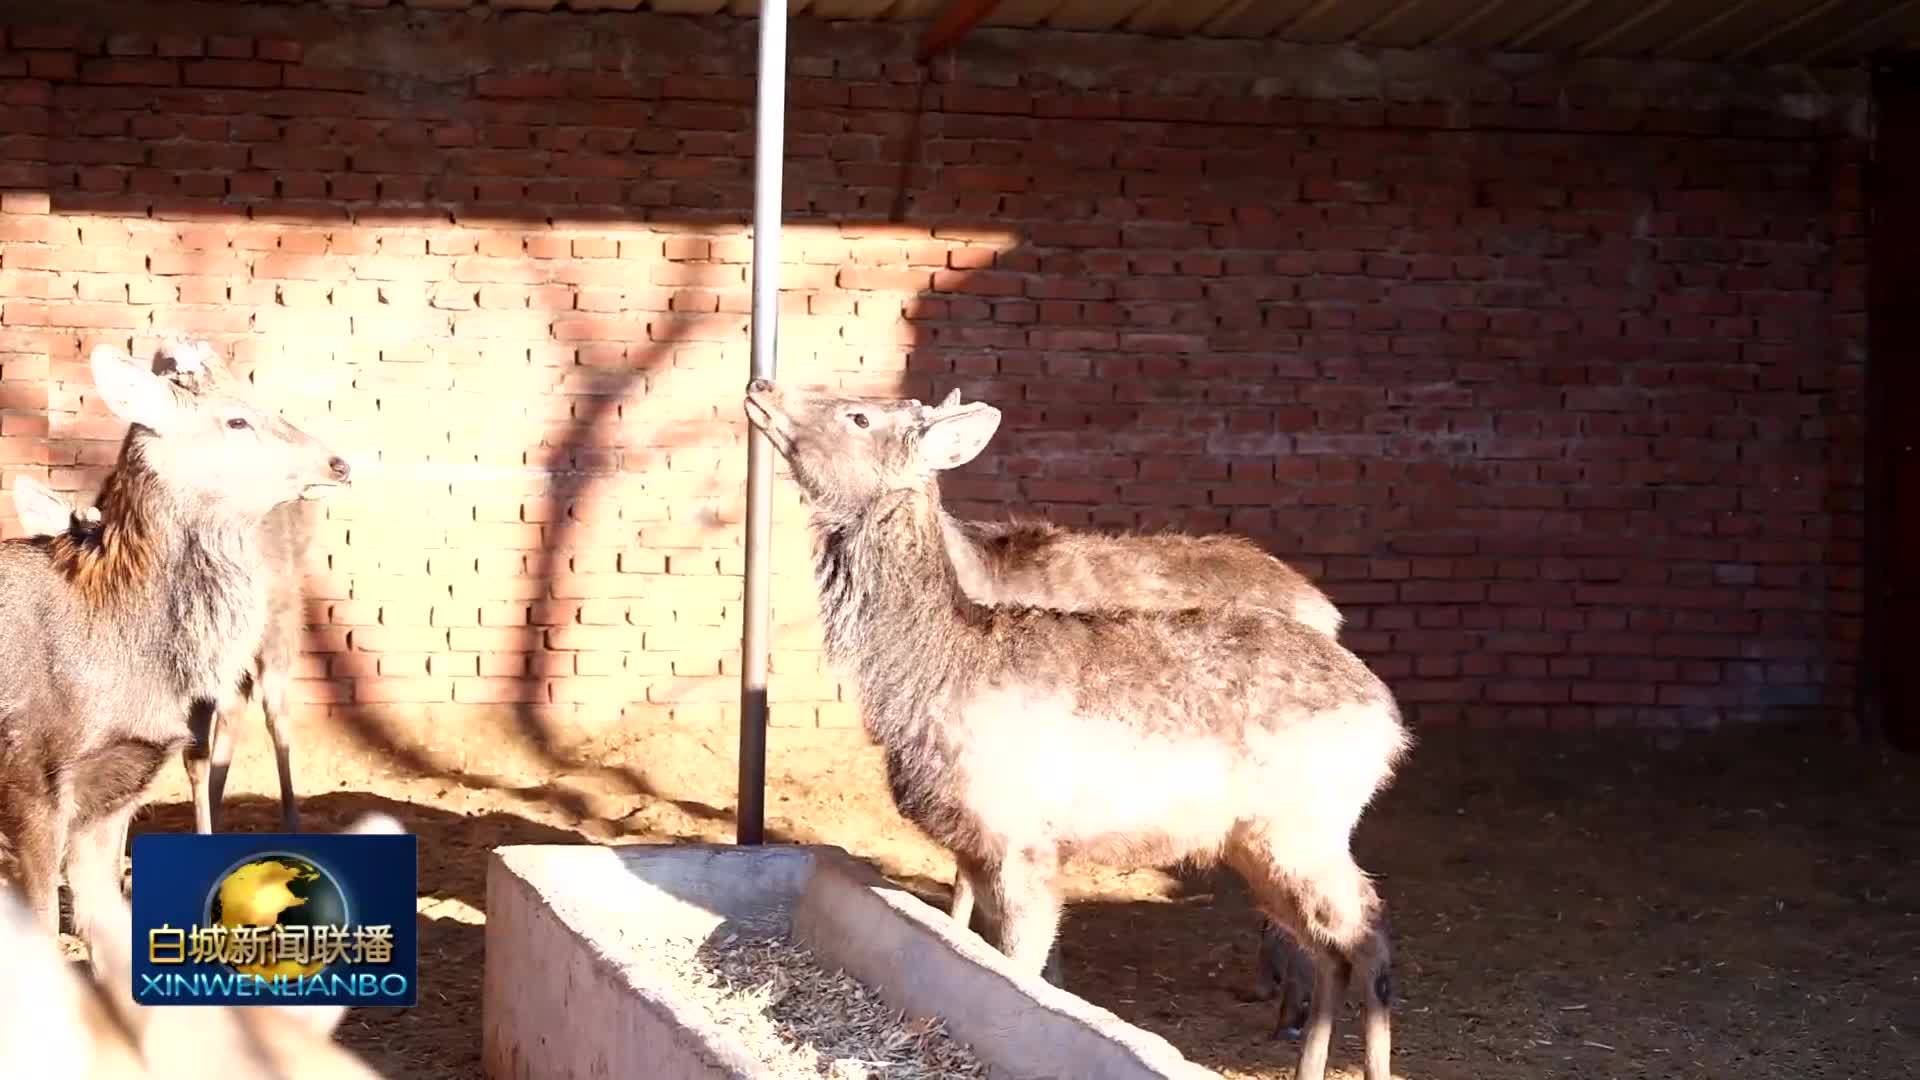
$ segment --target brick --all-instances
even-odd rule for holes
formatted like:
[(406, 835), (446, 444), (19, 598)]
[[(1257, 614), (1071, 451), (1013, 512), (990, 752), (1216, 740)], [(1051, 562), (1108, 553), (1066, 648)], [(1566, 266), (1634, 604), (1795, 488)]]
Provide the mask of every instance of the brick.
[(411, 704), (444, 702), (451, 699), (453, 680), (429, 677), (415, 678), (372, 677), (355, 679), (352, 685), (353, 700), (370, 704)]
[(47, 25), (18, 25), (9, 29), (9, 41), (14, 49), (71, 49), (80, 48), (86, 40), (86, 32), (77, 26)]
[(79, 59), (75, 55), (66, 53), (37, 53), (28, 55), (26, 75), (35, 79), (60, 80), (76, 80), (79, 76), (80, 68)]
[(50, 213), (51, 201), (48, 193), (29, 191), (0, 191), (0, 213), (26, 215), (44, 215)]
[(201, 37), (191, 34), (159, 34), (155, 40), (155, 52), (162, 57), (191, 57), (205, 55), (205, 42)]
[(111, 56), (149, 55), (156, 51), (155, 41), (150, 37), (142, 34), (122, 33), (108, 35), (105, 45), (105, 51)]
[(10, 302), (0, 305), (0, 326), (50, 326), (95, 328), (138, 327), (148, 322), (146, 312), (122, 304), (104, 303), (76, 303), (50, 304)]
[(451, 685), (451, 700), (457, 703), (524, 703), (545, 702), (549, 700), (546, 686), (537, 680), (531, 682), (518, 678), (477, 677), (473, 678), (453, 678)]
[(301, 62), (304, 55), (304, 44), (296, 40), (264, 38), (255, 42), (255, 54), (262, 60), (293, 64)]
[(927, 289), (933, 278), (932, 273), (921, 271), (904, 271), (849, 268), (840, 271), (835, 281), (839, 288), (857, 290), (895, 290), (906, 291)]
[(180, 63), (166, 59), (100, 59), (84, 61), (80, 67), (80, 78), (87, 83), (118, 85), (171, 86), (180, 83)]
[(221, 35), (217, 34), (208, 38), (206, 44), (206, 54), (215, 57), (244, 59), (253, 56), (255, 43), (252, 39), (237, 35)]

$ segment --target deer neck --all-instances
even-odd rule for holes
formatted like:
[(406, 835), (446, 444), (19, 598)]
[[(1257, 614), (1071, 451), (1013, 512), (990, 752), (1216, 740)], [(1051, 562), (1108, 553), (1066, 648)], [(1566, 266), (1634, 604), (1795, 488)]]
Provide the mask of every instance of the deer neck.
[(258, 641), (265, 616), (256, 521), (234, 516), (172, 494), (146, 464), (135, 441), (128, 440), (96, 503), (101, 513), (100, 527), (82, 536), (70, 531), (55, 540), (54, 558), (87, 606), (131, 645), (159, 659), (189, 696), (216, 696), (230, 689)]
[(991, 601), (996, 592), (997, 576), (991, 554), (980, 538), (968, 529), (967, 524), (958, 520), (943, 509), (936, 509), (937, 517), (943, 546), (960, 587), (968, 596), (980, 601)]
[(866, 699), (873, 702), (896, 702), (904, 681), (926, 689), (940, 683), (942, 673), (965, 665), (980, 632), (984, 610), (964, 592), (945, 546), (937, 488), (931, 484), (924, 488), (889, 492), (860, 514), (816, 516), (820, 540), (816, 570), (828, 657), (854, 673)]

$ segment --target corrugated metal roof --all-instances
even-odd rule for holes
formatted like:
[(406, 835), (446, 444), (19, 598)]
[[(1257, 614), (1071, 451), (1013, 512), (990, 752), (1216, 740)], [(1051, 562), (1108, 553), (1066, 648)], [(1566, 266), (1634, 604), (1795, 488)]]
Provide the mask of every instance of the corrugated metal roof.
[[(1577, 56), (1849, 67), (1882, 50), (1920, 47), (1920, 0), (1640, 0), (1633, 6), (1614, 0), (1001, 0), (980, 25), (1142, 33), (1397, 48), (1439, 47), (1508, 52), (1543, 52)], [(950, 0), (792, 0), (791, 13), (829, 19), (907, 21), (932, 19)], [(647, 7), (659, 12), (755, 14), (759, 0), (644, 0)]]

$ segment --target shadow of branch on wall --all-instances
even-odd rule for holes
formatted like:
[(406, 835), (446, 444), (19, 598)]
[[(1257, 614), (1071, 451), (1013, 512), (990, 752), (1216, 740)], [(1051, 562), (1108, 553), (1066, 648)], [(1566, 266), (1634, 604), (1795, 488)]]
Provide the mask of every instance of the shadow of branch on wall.
[[(649, 322), (649, 341), (610, 384), (594, 385), (590, 394), (574, 399), (568, 424), (560, 439), (547, 448), (545, 467), (550, 480), (545, 497), (544, 536), (528, 576), (538, 587), (522, 638), (523, 671), (513, 713), (520, 737), (548, 765), (562, 770), (590, 772), (622, 786), (634, 795), (663, 798), (636, 767), (595, 763), (560, 748), (571, 740), (561, 737), (540, 705), (549, 704), (546, 675), (538, 662), (550, 622), (540, 616), (543, 608), (561, 607), (555, 586), (564, 572), (571, 570), (568, 540), (580, 524), (574, 510), (593, 498), (593, 488), (608, 474), (619, 470), (621, 462), (596, 462), (593, 457), (611, 441), (623, 445), (625, 440), (607, 440), (602, 433), (618, 424), (626, 410), (637, 400), (635, 389), (645, 392), (647, 373), (666, 367), (685, 320), (670, 314)], [(669, 800), (689, 812), (706, 819), (732, 821), (733, 813), (700, 803)], [(631, 626), (627, 633), (636, 641), (630, 651), (637, 653), (642, 630)], [(631, 447), (626, 453), (646, 453)]]
[[(623, 472), (638, 475), (646, 468), (663, 468), (672, 440), (629, 447), (617, 429), (646, 397), (648, 375), (668, 366), (686, 320), (663, 312), (649, 319), (649, 341), (629, 346), (628, 363), (612, 371), (577, 364), (561, 370), (584, 381), (564, 395), (569, 403), (563, 430), (526, 448), (528, 463), (545, 476), (537, 519), (542, 534), (521, 574), (533, 591), (515, 602), (523, 611), (514, 630), (519, 641), (504, 654), (518, 664), (506, 712), (517, 748), (550, 777), (542, 782), (523, 783), (501, 773), (464, 768), (434, 751), (389, 708), (357, 699), (351, 672), (335, 672), (328, 676), (339, 701), (333, 710), (345, 734), (398, 770), (547, 805), (578, 820), (596, 817), (592, 798), (576, 782), (583, 780), (609, 786), (619, 793), (670, 805), (699, 820), (731, 823), (731, 809), (663, 794), (638, 767), (594, 760), (580, 732), (562, 730), (550, 688), (571, 673), (550, 669), (551, 658), (574, 656), (571, 650), (554, 649), (549, 634), (572, 623), (571, 604), (556, 595), (562, 577), (578, 570), (570, 540), (582, 525), (582, 508), (593, 502), (596, 486)], [(631, 625), (607, 627), (629, 640), (602, 650), (640, 654), (644, 629)], [(619, 703), (581, 705), (582, 710), (602, 706), (619, 714)], [(550, 320), (572, 311), (554, 308), (545, 313)], [(498, 737), (500, 730), (488, 727), (478, 738)]]

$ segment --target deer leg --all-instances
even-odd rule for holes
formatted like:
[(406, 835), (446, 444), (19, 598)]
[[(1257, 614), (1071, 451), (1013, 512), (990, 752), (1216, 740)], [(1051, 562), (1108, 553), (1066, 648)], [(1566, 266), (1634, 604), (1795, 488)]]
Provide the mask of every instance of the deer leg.
[(1312, 987), (1315, 976), (1313, 963), (1292, 936), (1277, 923), (1266, 919), (1262, 928), (1256, 964), (1255, 988), (1251, 997), (1255, 1000), (1279, 999), (1275, 1037), (1297, 1040), (1301, 1037), (1312, 995)]
[(211, 833), (213, 829), (207, 789), (207, 774), (214, 730), (218, 722), (218, 713), (215, 701), (207, 699), (196, 699), (190, 705), (188, 718), (189, 740), (182, 752), (183, 761), (188, 777), (195, 818), (195, 830), (200, 833)]
[[(973, 920), (973, 927), (984, 939), (997, 948), (1001, 947), (1004, 928), (1002, 916), (987, 903), (983, 894), (983, 902), (978, 905)], [(1041, 973), (1044, 980), (1055, 986), (1065, 986), (1057, 941), (1050, 941), (1046, 961)], [(986, 871), (977, 869), (971, 872), (982, 880), (986, 878)], [(985, 890), (976, 888), (976, 892), (984, 894)], [(1056, 903), (1056, 922), (1058, 918), (1058, 907)]]
[(1296, 952), (1290, 952), (1285, 961), (1286, 967), (1281, 975), (1279, 989), (1278, 1036), (1291, 1040), (1301, 1039), (1313, 997), (1312, 988), (1315, 979), (1315, 970), (1312, 963)]
[(1394, 989), (1389, 935), (1383, 922), (1370, 929), (1358, 952), (1357, 967), (1366, 975), (1364, 1020), (1365, 1080), (1391, 1080), (1390, 1060), (1391, 1046), (1391, 1015)]
[(1000, 949), (1018, 969), (1046, 976), (1061, 914), (1061, 900), (1054, 882), (1058, 868), (1058, 857), (1053, 851), (1030, 850), (1011, 852), (998, 868), (993, 879), (994, 906), (998, 909), (1000, 928)]
[(299, 814), (290, 757), (292, 748), (292, 719), (286, 709), (288, 680), (285, 663), (263, 663), (258, 684), (264, 720), (274, 748), (280, 789), (283, 830), (290, 833), (299, 831)]
[(1342, 998), (1342, 991), (1351, 974), (1351, 966), (1335, 950), (1316, 949), (1316, 984), (1306, 1024), (1301, 1036), (1299, 1055), (1295, 1074), (1296, 1080), (1323, 1080), (1329, 1055), (1336, 1002)]
[[(970, 895), (968, 899), (972, 912), (968, 927), (994, 948), (999, 949), (1002, 943), (1002, 923), (988, 902), (987, 891), (968, 884)], [(1042, 978), (1056, 986), (1064, 986), (1064, 978), (1057, 944), (1050, 948), (1045, 966), (1042, 971)], [(956, 878), (956, 890), (968, 879), (964, 874)], [(979, 904), (972, 903), (975, 897), (979, 898)]]
[(210, 736), (210, 766), (208, 780), (208, 819), (211, 831), (218, 831), (224, 811), (224, 792), (233, 755), (244, 730), (249, 704), (260, 688), (253, 671), (242, 672), (235, 689), (219, 701)]
[(1308, 916), (1307, 925), (1314, 948), (1317, 979), (1303, 1032), (1296, 1076), (1300, 1080), (1320, 1080), (1324, 1071), (1335, 1010), (1343, 1000), (1357, 970), (1363, 976), (1365, 1080), (1390, 1080), (1390, 1005), (1392, 994), (1391, 958), (1386, 935), (1379, 918), (1379, 900), (1370, 883), (1349, 857), (1317, 877), (1304, 890), (1311, 898), (1300, 907)]
[(1257, 944), (1254, 978), (1252, 988), (1244, 1000), (1257, 1001), (1270, 1001), (1282, 990), (1280, 977), (1271, 961), (1271, 947), (1272, 923), (1264, 918)]
[(964, 869), (956, 866), (955, 880), (952, 889), (949, 907), (949, 915), (957, 924), (971, 928), (975, 903), (973, 880)]
[(123, 896), (130, 898), (131, 882), (130, 823), (135, 811), (130, 811), (120, 822), (119, 833), (114, 843), (114, 852), (122, 854), (124, 858), (116, 857), (113, 867), (114, 879)]
[[(1242, 873), (1269, 916), (1308, 949), (1317, 975), (1300, 1044), (1295, 1080), (1324, 1080), (1335, 1013), (1357, 968), (1366, 975), (1365, 1080), (1389, 1080), (1391, 961), (1376, 891), (1346, 850), (1306, 849), (1277, 840), (1273, 829), (1248, 829), (1233, 838), (1227, 852), (1228, 860)], [(1290, 1018), (1283, 1010), (1276, 1023), (1275, 1038), (1280, 1037)]]
[(50, 790), (32, 793), (40, 797), (14, 798), (6, 832), (12, 844), (16, 885), (35, 922), (57, 939), (60, 928), (59, 893), (60, 873), (74, 806), (70, 786), (64, 778), (54, 778)]
[(949, 912), (955, 922), (974, 932), (994, 948), (999, 948), (999, 920), (992, 906), (993, 900), (990, 887), (991, 872), (985, 862), (969, 856), (956, 854), (956, 876)]
[(121, 888), (121, 866), (129, 825), (138, 802), (131, 803), (76, 830), (66, 860), (67, 879), (73, 898), (74, 931), (88, 944), (92, 970), (104, 976), (106, 959), (117, 956), (131, 956), (131, 926), (127, 919), (129, 914)]
[(229, 775), (231, 762), (245, 718), (247, 699), (242, 696), (233, 696), (222, 702), (210, 733), (209, 764), (207, 780), (208, 831), (219, 831), (223, 815), (225, 786)]
[[(1393, 991), (1390, 948), (1381, 902), (1371, 882), (1345, 851), (1321, 863), (1315, 873), (1300, 877), (1301, 911), (1308, 916), (1306, 938), (1319, 944), (1316, 967), (1319, 973), (1302, 1042), (1302, 1069), (1307, 1064), (1309, 1051), (1314, 1049), (1323, 1068), (1333, 1012), (1340, 1005), (1356, 973), (1360, 974), (1364, 1005), (1364, 1080), (1390, 1080), (1391, 1002)], [(1319, 1080), (1319, 1073), (1296, 1071), (1301, 1080)]]

